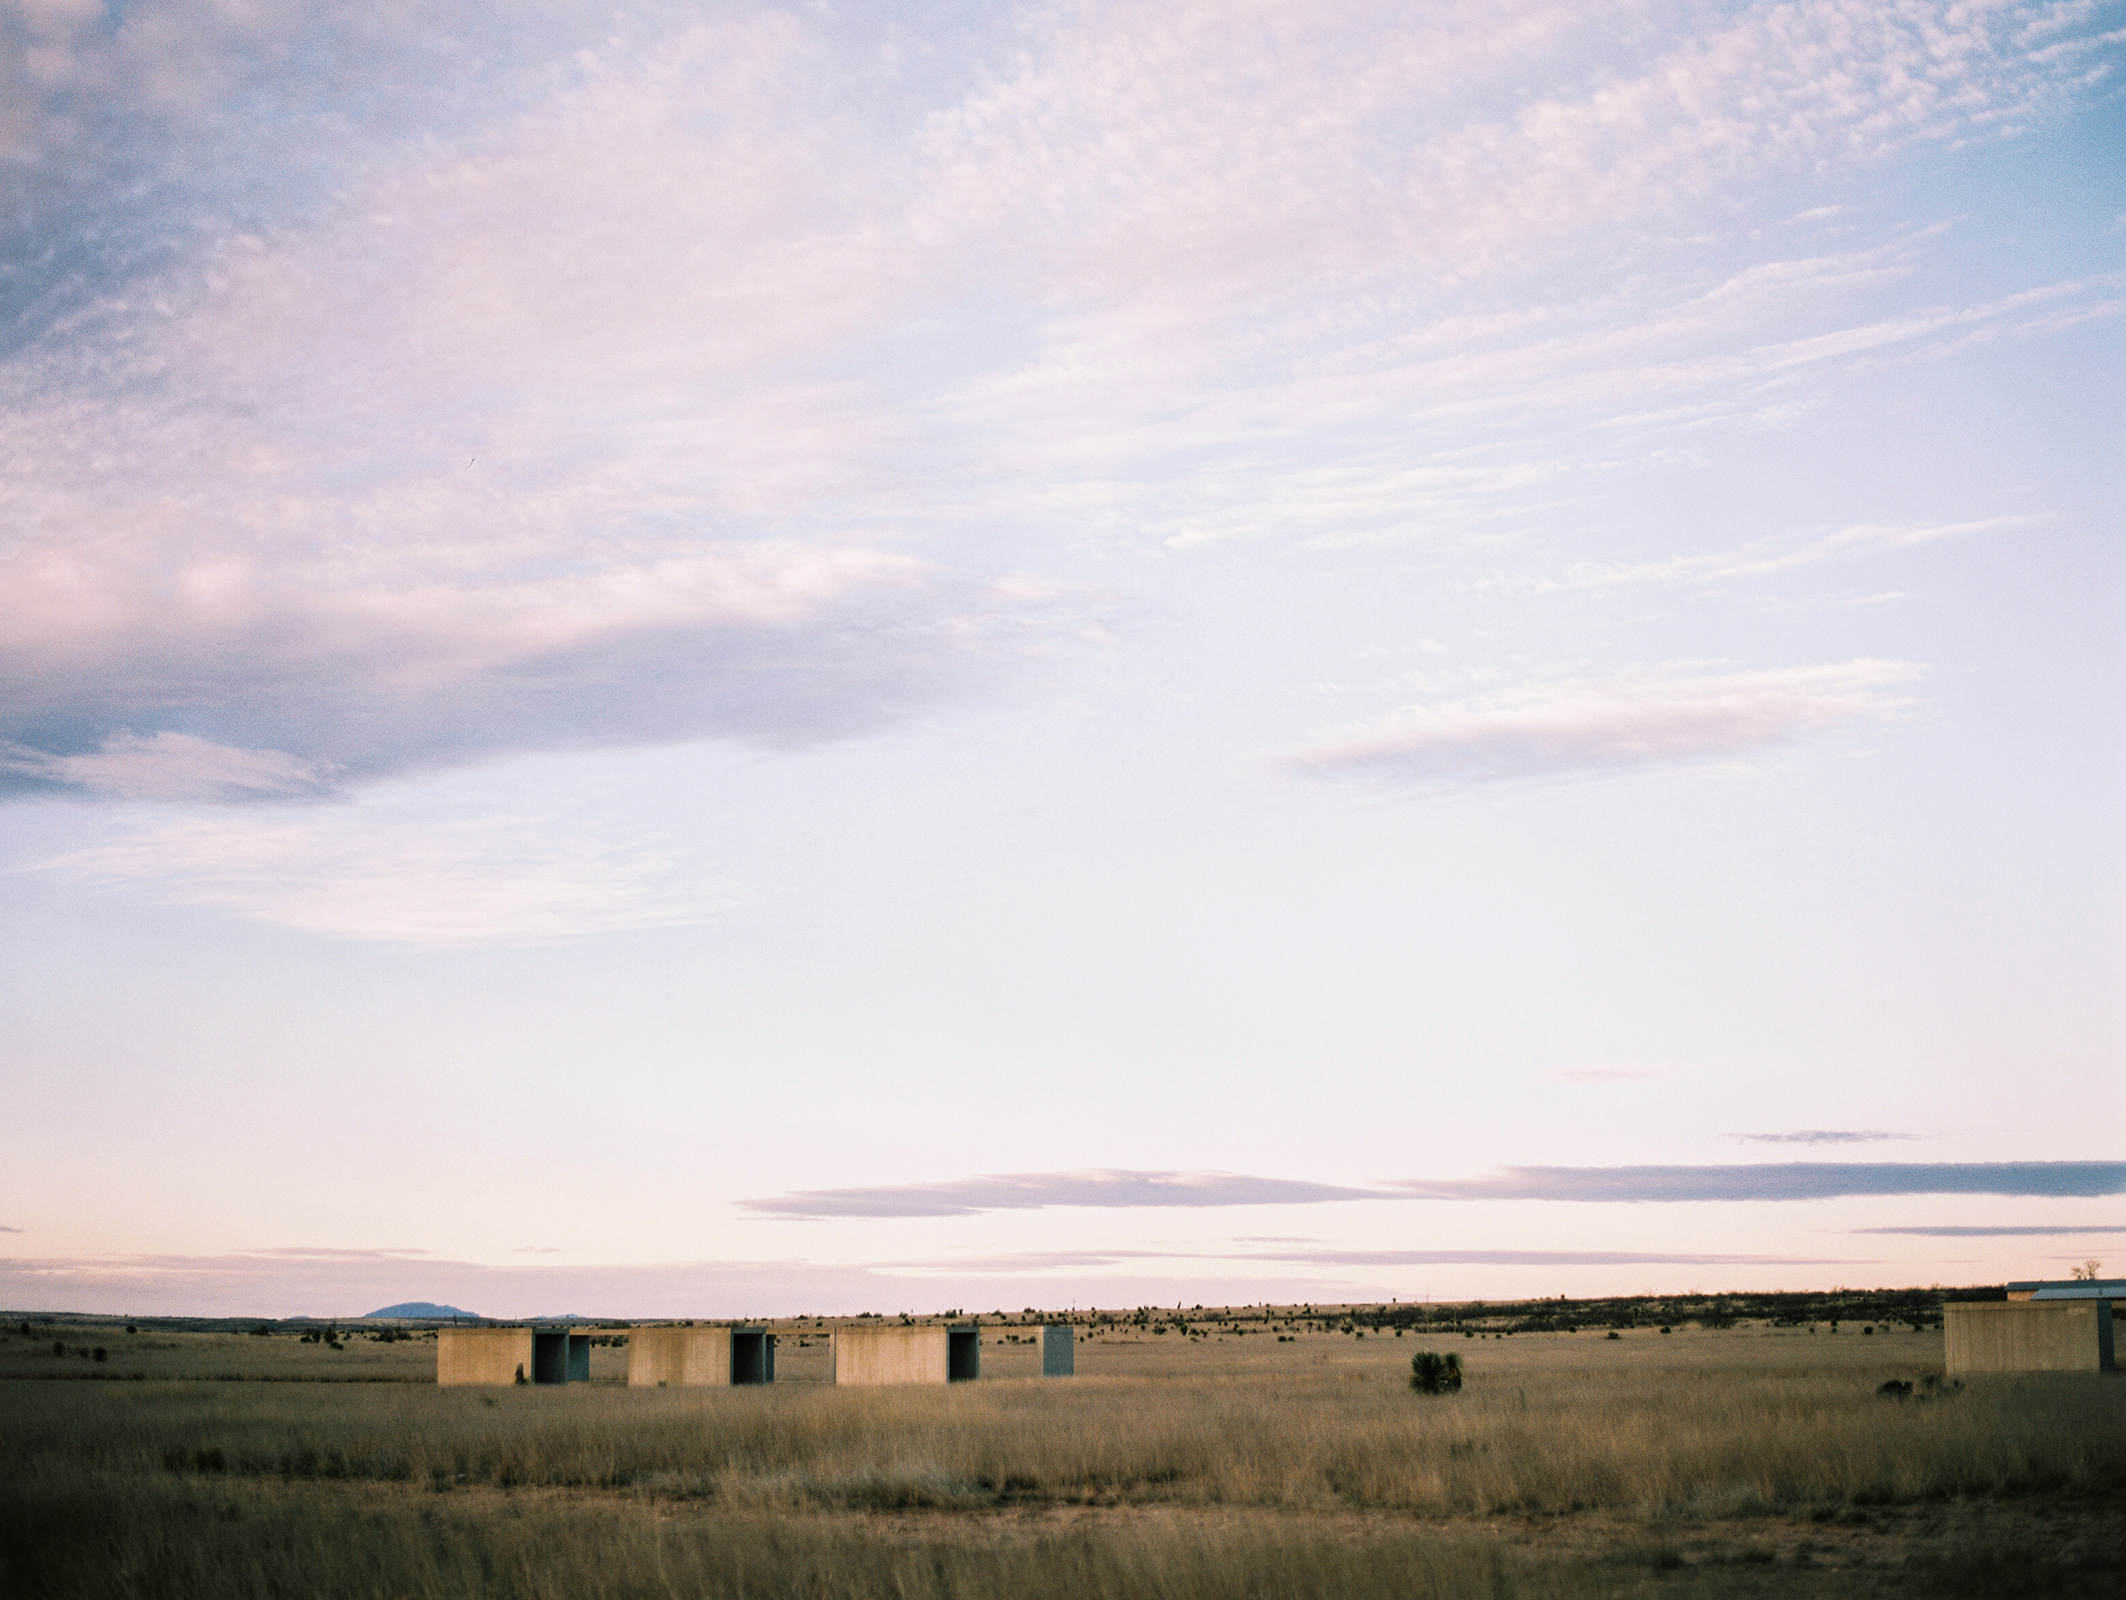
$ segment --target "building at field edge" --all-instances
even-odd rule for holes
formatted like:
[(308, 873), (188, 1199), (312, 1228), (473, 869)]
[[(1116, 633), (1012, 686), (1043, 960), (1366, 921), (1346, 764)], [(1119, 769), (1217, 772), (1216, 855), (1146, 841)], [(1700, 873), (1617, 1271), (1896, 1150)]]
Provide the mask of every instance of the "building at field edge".
[(637, 1326), (628, 1333), (628, 1383), (630, 1387), (682, 1387), (754, 1385), (774, 1382), (776, 1337), (759, 1326)]
[(2109, 1299), (2081, 1298), (1950, 1303), (1944, 1307), (1944, 1345), (1946, 1373), (1952, 1377), (1989, 1373), (2106, 1372), (2115, 1370), (2113, 1302)]
[(588, 1380), (590, 1335), (586, 1330), (533, 1326), (476, 1328), (444, 1327), (437, 1330), (437, 1384), (442, 1385), (475, 1385), (554, 1384)]
[(881, 1324), (840, 1327), (832, 1335), (833, 1382), (841, 1386), (859, 1386), (970, 1381), (980, 1377), (980, 1335), (978, 1325), (913, 1325)]

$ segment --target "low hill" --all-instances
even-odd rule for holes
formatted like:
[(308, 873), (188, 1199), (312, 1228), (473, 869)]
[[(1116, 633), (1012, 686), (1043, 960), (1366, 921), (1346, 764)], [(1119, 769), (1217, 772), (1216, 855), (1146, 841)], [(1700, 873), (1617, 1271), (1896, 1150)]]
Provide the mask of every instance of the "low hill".
[(385, 1307), (365, 1314), (360, 1320), (389, 1318), (398, 1319), (442, 1319), (479, 1320), (479, 1314), (466, 1311), (452, 1306), (426, 1302), (406, 1302)]

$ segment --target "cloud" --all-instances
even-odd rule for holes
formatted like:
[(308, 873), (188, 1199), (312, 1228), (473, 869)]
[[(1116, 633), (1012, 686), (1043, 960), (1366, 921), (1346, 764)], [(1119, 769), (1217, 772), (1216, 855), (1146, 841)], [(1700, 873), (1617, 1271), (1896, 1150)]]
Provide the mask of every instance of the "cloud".
[(2126, 1233), (2126, 1226), (2102, 1225), (2076, 1226), (2005, 1225), (1999, 1226), (1973, 1225), (1942, 1225), (1933, 1226), (1864, 1228), (1849, 1231), (1858, 1234), (1875, 1234), (1954, 1238), (2043, 1236), (2075, 1236)]
[(1687, 1265), (1856, 1265), (1853, 1261), (1823, 1258), (1732, 1254), (1515, 1250), (1453, 1250), (1445, 1251), (1329, 1251), (1271, 1256), (1262, 1259), (1330, 1265), (1359, 1266), (1430, 1266), (1455, 1265), (1556, 1266), (1667, 1264)]
[(1182, 1251), (1094, 1250), (1026, 1252), (983, 1257), (957, 1257), (883, 1264), (881, 1269), (919, 1276), (956, 1274), (1020, 1274), (1103, 1267), (1148, 1260), (1196, 1261), (1227, 1266), (1248, 1261), (1332, 1267), (1468, 1266), (1744, 1265), (1860, 1265), (1852, 1259), (1745, 1254), (1493, 1249), (1419, 1251), (1322, 1249), (1305, 1251), (1266, 1251), (1224, 1255)]
[(1745, 1141), (1783, 1144), (1818, 1145), (1835, 1145), (1907, 1140), (1917, 1137), (1911, 1134), (1876, 1130), (1801, 1130), (1796, 1132), (1746, 1134), (1734, 1136)]
[(19, 783), (84, 790), (121, 799), (173, 802), (295, 798), (320, 795), (330, 789), (336, 769), (332, 764), (290, 756), (281, 752), (231, 748), (185, 734), (164, 731), (147, 738), (124, 732), (107, 735), (93, 753), (59, 755), (0, 743), (0, 790), (11, 777)]
[(1380, 1197), (1378, 1190), (1214, 1172), (1171, 1172), (1101, 1169), (1077, 1172), (995, 1175), (929, 1184), (805, 1191), (739, 1202), (744, 1209), (764, 1216), (810, 1219), (837, 1217), (944, 1217), (1002, 1210), (1030, 1210), (1054, 1207), (1203, 1207), (1308, 1204)]
[(2086, 1161), (1983, 1162), (1979, 1163), (1771, 1163), (1703, 1166), (1513, 1167), (1487, 1177), (1449, 1180), (1400, 1180), (1386, 1186), (1410, 1198), (1453, 1201), (1516, 1200), (1611, 1202), (1795, 1201), (1858, 1196), (1941, 1194), (2089, 1197), (2126, 1193), (2126, 1162)]
[(0, 366), (0, 483), (18, 507), (0, 590), (0, 786), (203, 799), (307, 791), (508, 753), (722, 737), (781, 748), (864, 733), (979, 690), (1056, 609), (1056, 588), (903, 550), (911, 507), (878, 493), (921, 465), (892, 421), (891, 378), (869, 365), (912, 308), (891, 246), (865, 245), (859, 136), (835, 115), (832, 65), (784, 19), (766, 12), (642, 41), (513, 97), (454, 146), (378, 142), (345, 174), (343, 194), (301, 217), (218, 237)]
[(0, 732), (0, 791), (66, 791), (155, 800), (298, 799), (419, 768), (455, 765), (510, 751), (655, 744), (715, 735), (783, 748), (866, 732), (965, 692), (1041, 625), (1044, 596), (965, 581), (908, 558), (855, 549), (712, 548), (628, 567), (588, 546), (575, 553), (593, 572), (518, 582), (409, 587), (313, 589), (299, 572), (240, 571), (201, 594), (162, 591), (108, 565), (94, 571), (54, 561), (18, 574), (0, 602), (0, 684), (8, 708)]
[(1495, 576), (1488, 585), (1548, 592), (1646, 585), (1703, 585), (1764, 577), (1825, 561), (1922, 548), (1940, 542), (2025, 529), (2039, 521), (2034, 516), (2016, 515), (1953, 522), (1857, 523), (1811, 539), (1762, 539), (1728, 551), (1707, 552), (1630, 564), (1579, 563), (1568, 567), (1562, 576), (1519, 579)]
[(988, 1256), (967, 1256), (879, 1263), (881, 1271), (920, 1277), (964, 1273), (980, 1275), (1013, 1275), (1109, 1267), (1128, 1262), (1224, 1259), (1185, 1252), (1120, 1249), (1082, 1249), (1017, 1252)]
[(1728, 671), (1692, 664), (1624, 671), (1602, 679), (1571, 679), (1406, 707), (1364, 726), (1333, 734), (1283, 759), (1287, 769), (1310, 776), (1365, 779), (1401, 788), (1433, 788), (1648, 769), (1753, 754), (1854, 725), (1892, 719), (1911, 703), (1900, 691), (1924, 670), (1909, 662), (1861, 659), (1841, 664), (1767, 671)]
[(1407, 1179), (1360, 1187), (1212, 1172), (1191, 1173), (1102, 1169), (1078, 1172), (994, 1175), (928, 1184), (806, 1191), (738, 1203), (761, 1216), (798, 1219), (841, 1217), (942, 1217), (1055, 1207), (1137, 1208), (1307, 1204), (1375, 1200), (1541, 1200), (1659, 1202), (1814, 1199), (1857, 1195), (1970, 1194), (2085, 1196), (2126, 1193), (2126, 1162), (2057, 1161), (1977, 1163), (1774, 1163), (1707, 1166), (1511, 1167), (1480, 1178), (1435, 1180)]
[(385, 801), (310, 807), (294, 812), (158, 816), (125, 823), (110, 840), (36, 860), (27, 869), (93, 887), (130, 891), (160, 904), (208, 907), (309, 934), (414, 946), (534, 945), (597, 934), (697, 923), (738, 901), (739, 892), (704, 875), (689, 851), (657, 839), (606, 836), (557, 817), (495, 815), (438, 819), (419, 806)]
[(982, 1294), (1015, 1306), (1036, 1302), (1118, 1306), (1187, 1298), (1192, 1301), (1319, 1300), (1348, 1296), (1353, 1286), (1318, 1276), (1206, 1275), (1202, 1270), (1060, 1279), (1034, 1270), (1018, 1276), (969, 1268), (956, 1289), (951, 1272), (908, 1272), (795, 1260), (668, 1262), (606, 1265), (492, 1264), (376, 1251), (301, 1250), (210, 1255), (152, 1254), (68, 1257), (0, 1257), (0, 1303), (20, 1309), (134, 1314), (355, 1317), (376, 1306), (415, 1300), (481, 1307), (485, 1315), (520, 1319), (569, 1305), (594, 1318), (737, 1318), (925, 1309), (924, 1303), (966, 1305)]
[[(1930, 342), (2064, 328), (2116, 310), (2115, 285), (2057, 285), (2028, 303), (1886, 311), (1858, 303), (1906, 274), (1921, 241), (1745, 265), (1677, 245), (1704, 225), (1733, 242), (1735, 197), (1768, 180), (1862, 165), (1914, 144), (2009, 136), (2088, 98), (2105, 36), (2078, 6), (1891, 10), (1844, 0), (1617, 22), (1536, 4), (1447, 12), (1360, 0), (1317, 7), (1094, 4), (955, 18), (959, 55), (907, 50), (899, 18), (734, 5), (703, 14), (553, 1), (531, 8), (147, 0), (121, 9), (19, 7), (0, 60), (0, 149), (13, 185), (0, 236), (0, 490), (11, 516), (0, 568), (0, 789), (183, 801), (288, 801), (507, 754), (720, 738), (776, 749), (865, 734), (992, 689), (1021, 660), (1093, 626), (1100, 607), (1050, 577), (1058, 552), (1094, 538), (1362, 540), (1444, 536), (1613, 459), (1615, 437), (1806, 405), (1795, 385)], [(1312, 770), (1520, 771), (1508, 722), (1551, 716), (1541, 770), (1751, 749), (1880, 710), (1828, 681), (1858, 664), (1741, 679), (1596, 715), (1617, 685), (1552, 686), (1531, 702), (1415, 708), (1410, 725), (1312, 753)]]
[(26, 1230), (20, 1228), (4, 1225), (0, 1225), (0, 1232), (20, 1234)]

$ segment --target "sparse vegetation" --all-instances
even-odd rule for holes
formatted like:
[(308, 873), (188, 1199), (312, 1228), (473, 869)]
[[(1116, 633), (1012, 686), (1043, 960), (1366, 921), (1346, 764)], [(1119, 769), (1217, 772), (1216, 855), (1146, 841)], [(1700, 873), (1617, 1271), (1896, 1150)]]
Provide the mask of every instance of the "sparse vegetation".
[(1460, 1392), (1463, 1381), (1460, 1357), (1453, 1353), (1442, 1354), (1430, 1351), (1421, 1351), (1412, 1356), (1410, 1386), (1422, 1394), (1439, 1394)]
[[(1511, 1597), (1972, 1595), (1958, 1539), (2017, 1553), (2031, 1593), (2113, 1592), (2122, 1573), (2116, 1484), (2126, 1480), (2126, 1381), (2069, 1375), (1956, 1386), (1939, 1378), (1939, 1339), (1827, 1339), (1761, 1326), (1607, 1343), (1564, 1334), (1507, 1337), (1431, 1356), (1470, 1380), (1451, 1404), (1417, 1403), (1403, 1385), (1417, 1366), (1385, 1341), (1343, 1337), (1346, 1315), (1259, 1315), (1278, 1339), (1238, 1339), (1232, 1313), (1191, 1313), (1196, 1339), (1150, 1336), (1171, 1312), (1107, 1323), (1119, 1343), (1086, 1341), (1072, 1384), (1040, 1383), (1038, 1340), (993, 1344), (997, 1370), (1027, 1375), (950, 1388), (838, 1391), (819, 1383), (825, 1348), (784, 1349), (793, 1382), (752, 1390), (626, 1390), (624, 1348), (600, 1346), (591, 1385), (464, 1390), (433, 1386), (433, 1344), (420, 1340), (317, 1342), (156, 1333), (112, 1349), (108, 1366), (52, 1361), (29, 1343), (0, 1359), (11, 1473), (0, 1486), (0, 1592), (78, 1600), (174, 1596), (712, 1596), (1130, 1596)], [(241, 1357), (265, 1381), (38, 1381), (186, 1371), (227, 1380)], [(2054, 1535), (2075, 1507), (2090, 1508), (2071, 1548)]]

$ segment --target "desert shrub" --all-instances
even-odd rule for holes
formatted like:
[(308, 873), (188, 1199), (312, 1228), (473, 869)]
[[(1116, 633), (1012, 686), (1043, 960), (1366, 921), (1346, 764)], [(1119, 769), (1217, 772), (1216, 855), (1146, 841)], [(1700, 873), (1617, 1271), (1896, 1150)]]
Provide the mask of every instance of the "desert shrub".
[(1462, 1386), (1461, 1362), (1458, 1354), (1423, 1351), (1412, 1356), (1410, 1386), (1419, 1393), (1438, 1394), (1458, 1392)]

